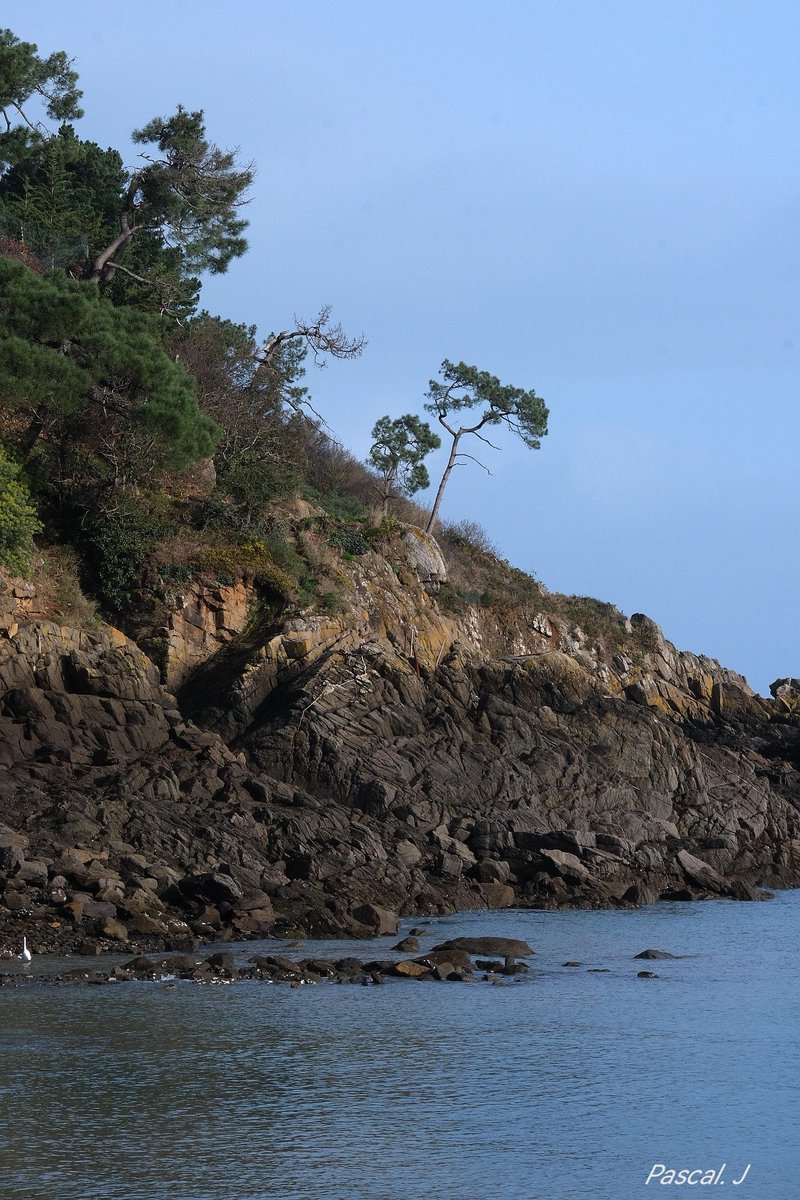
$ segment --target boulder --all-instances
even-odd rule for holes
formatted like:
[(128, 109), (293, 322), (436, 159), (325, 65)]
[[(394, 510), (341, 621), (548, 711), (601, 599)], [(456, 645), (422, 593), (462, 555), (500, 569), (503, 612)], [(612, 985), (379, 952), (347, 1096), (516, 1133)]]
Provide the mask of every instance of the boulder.
[(555, 849), (542, 849), (538, 852), (552, 867), (557, 874), (566, 880), (577, 883), (585, 882), (590, 879), (590, 872), (577, 856), (569, 852)]
[(492, 956), (496, 955), (506, 958), (525, 957), (535, 954), (534, 950), (525, 941), (518, 939), (488, 936), (490, 937), (462, 937), (449, 940), (434, 947), (434, 951), (442, 951), (461, 950), (470, 955)]
[(483, 883), (478, 886), (478, 890), (485, 902), (487, 908), (493, 910), (511, 907), (516, 903), (516, 895), (511, 885), (499, 883)]
[(17, 879), (33, 887), (46, 887), (48, 880), (48, 870), (47, 865), (42, 861), (22, 861), (16, 874)]
[(392, 948), (395, 950), (408, 953), (420, 950), (420, 944), (418, 938), (414, 936), (406, 936)]
[(395, 914), (375, 904), (363, 904), (352, 910), (351, 917), (360, 924), (366, 927), (377, 936), (393, 934), (397, 933), (399, 928), (399, 922)]
[(103, 920), (100, 930), (103, 936), (112, 940), (124, 942), (128, 940), (129, 935), (127, 927), (120, 921), (110, 917)]
[(416, 961), (431, 969), (444, 965), (452, 965), (455, 969), (469, 971), (472, 966), (471, 956), (465, 951), (451, 947), (444, 950), (435, 950), (418, 957)]
[(707, 863), (684, 850), (680, 850), (676, 857), (687, 879), (701, 888), (714, 892), (723, 893), (727, 890), (728, 885), (715, 869)]
[(219, 872), (207, 872), (183, 877), (179, 883), (180, 891), (189, 898), (201, 897), (215, 903), (240, 901), (243, 893), (237, 884), (229, 875)]
[(447, 568), (442, 552), (435, 539), (429, 534), (417, 526), (407, 525), (402, 536), (402, 542), (408, 562), (425, 588), (430, 592), (436, 592), (447, 580)]
[(404, 960), (392, 965), (391, 973), (397, 975), (410, 978), (419, 978), (430, 977), (432, 971), (422, 963), (414, 960)]

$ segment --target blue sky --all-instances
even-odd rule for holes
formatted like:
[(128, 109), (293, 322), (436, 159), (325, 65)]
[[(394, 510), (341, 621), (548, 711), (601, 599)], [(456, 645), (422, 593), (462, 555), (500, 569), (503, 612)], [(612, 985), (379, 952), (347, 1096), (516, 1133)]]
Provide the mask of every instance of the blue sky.
[(654, 617), (678, 646), (717, 657), (764, 692), (775, 677), (800, 673), (797, 619), (800, 561), (797, 520), (800, 170), (798, 155), (800, 5), (784, 0), (506, 0), (491, 7), (473, 0), (339, 0), (139, 0), (124, 21), (105, 0), (4, 0), (2, 22), (45, 52), (62, 48), (75, 56), (85, 94), (81, 134), (134, 155), (129, 130), (181, 104), (205, 109), (211, 137), (257, 163), (248, 255), (203, 290), (207, 308), (270, 331), (329, 302), (347, 330), (369, 339), (363, 358), (309, 373), (315, 404), (347, 446), (365, 456), (376, 417), (421, 409), (427, 385), (444, 358), (466, 361), (545, 397), (551, 410), (550, 433), (537, 453), (507, 439), (487, 460), (492, 476), (466, 466), (454, 473), (441, 515), (481, 522), (502, 554), (555, 590), (593, 595)]

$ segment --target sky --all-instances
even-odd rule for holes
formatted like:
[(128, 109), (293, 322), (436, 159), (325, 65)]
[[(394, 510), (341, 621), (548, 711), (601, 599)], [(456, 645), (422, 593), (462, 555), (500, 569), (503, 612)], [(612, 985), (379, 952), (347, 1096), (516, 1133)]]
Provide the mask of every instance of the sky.
[[(800, 674), (798, 489), (800, 306), (800, 86), (797, 73), (800, 7), (794, 0), (503, 0), (491, 6), (470, 0), (139, 0), (123, 21), (106, 0), (3, 0), (0, 22), (45, 53), (62, 48), (75, 58), (85, 96), (80, 135), (117, 148), (135, 165), (130, 130), (181, 105), (204, 110), (211, 139), (256, 164), (247, 255), (203, 287), (204, 307), (268, 333), (330, 304), (347, 332), (368, 338), (362, 358), (308, 371), (313, 401), (339, 439), (361, 458), (369, 452), (371, 426), (383, 414), (419, 413), (443, 359), (464, 361), (544, 397), (550, 410), (549, 434), (536, 452), (507, 435), (497, 451), (480, 448), (491, 475), (467, 463), (451, 477), (441, 514), (444, 521), (476, 520), (502, 555), (555, 591), (592, 596), (652, 617), (678, 647), (718, 658), (764, 694), (774, 678)], [(428, 461), (434, 484), (444, 465), (444, 450)]]

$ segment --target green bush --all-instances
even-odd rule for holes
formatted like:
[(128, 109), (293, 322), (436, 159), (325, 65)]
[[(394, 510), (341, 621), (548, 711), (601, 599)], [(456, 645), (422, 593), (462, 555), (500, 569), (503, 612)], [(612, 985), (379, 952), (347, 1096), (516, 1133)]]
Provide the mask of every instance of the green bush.
[(114, 613), (121, 613), (130, 603), (131, 593), (155, 541), (163, 532), (163, 524), (131, 501), (115, 511), (97, 513), (84, 530), (84, 544), (97, 598), (104, 607)]
[(42, 528), (31, 503), (28, 489), (22, 478), (19, 466), (9, 459), (4, 448), (0, 444), (0, 562), (15, 574), (26, 575), (30, 569), (34, 547), (33, 538)]
[(328, 539), (330, 544), (342, 551), (344, 555), (351, 557), (359, 556), (367, 552), (370, 548), (370, 541), (360, 531), (344, 528), (333, 532)]

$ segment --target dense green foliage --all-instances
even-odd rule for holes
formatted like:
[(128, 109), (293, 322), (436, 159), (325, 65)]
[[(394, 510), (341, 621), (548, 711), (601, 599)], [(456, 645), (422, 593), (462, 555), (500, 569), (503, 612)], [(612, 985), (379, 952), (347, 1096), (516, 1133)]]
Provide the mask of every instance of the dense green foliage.
[[(309, 448), (320, 441), (303, 381), (305, 356), (347, 358), (359, 354), (364, 338), (349, 339), (324, 305), (313, 322), (298, 321), (259, 345), (254, 328), (196, 312), (200, 274), (222, 272), (246, 250), (244, 208), (254, 171), (208, 140), (203, 112), (183, 108), (148, 121), (131, 135), (140, 151), (136, 165), (128, 169), (118, 151), (81, 138), (72, 123), (82, 118), (77, 74), (63, 50), (47, 56), (8, 30), (0, 30), (0, 374), (0, 433), (17, 461), (3, 458), (2, 562), (21, 571), (28, 563), (35, 534), (45, 530), (48, 541), (73, 547), (78, 571), (105, 610), (120, 614), (164, 543), (184, 538), (196, 564), (239, 566), (305, 596), (315, 592), (314, 569), (290, 540), (275, 534), (273, 506), (296, 491), (304, 476)], [(28, 486), (45, 525), (28, 501)]]
[(12, 572), (25, 575), (29, 570), (34, 547), (33, 538), (42, 528), (32, 505), (28, 489), (21, 477), (19, 466), (9, 459), (4, 448), (0, 444), (0, 562)]
[(78, 138), (72, 126), (64, 124), (53, 137), (37, 139), (15, 158), (0, 178), (0, 214), (5, 232), (34, 247), (46, 265), (67, 267), (74, 275), (86, 274), (94, 257), (116, 234), (120, 196), (125, 178), (121, 156), (113, 149), (103, 150), (95, 144)]
[(291, 340), (280, 346), (267, 365), (259, 362), (255, 329), (202, 313), (169, 336), (168, 347), (191, 372), (201, 405), (223, 430), (214, 455), (217, 483), (226, 521), (243, 530), (254, 527), (269, 504), (292, 492), (298, 486), (304, 462), (305, 421), (298, 411), (307, 391), (300, 383), (304, 373), (305, 347)]
[(172, 116), (155, 118), (133, 132), (133, 141), (143, 147), (138, 166), (126, 172), (119, 152), (80, 139), (71, 125), (63, 123), (56, 133), (25, 108), (31, 100), (52, 120), (69, 121), (81, 117), (77, 76), (63, 51), (42, 60), (35, 45), (18, 40), (9, 30), (0, 31), (0, 112), (7, 126), (0, 136), (0, 232), (31, 245), (45, 265), (67, 267), (73, 275), (91, 277), (119, 304), (133, 304), (186, 316), (197, 303), (198, 273), (221, 273), (248, 248), (243, 234), (247, 223), (240, 213), (253, 178), (252, 167), (239, 165), (233, 152), (222, 150), (207, 140), (203, 112), (178, 108)]
[[(134, 309), (117, 307), (99, 295), (92, 283), (72, 280), (59, 271), (41, 277), (18, 261), (0, 257), (0, 390), (6, 407), (6, 438), (15, 442), (23, 457), (42, 457), (55, 485), (66, 483), (80, 458), (82, 473), (112, 487), (145, 480), (155, 469), (180, 466), (211, 453), (219, 430), (199, 409), (191, 378), (181, 364), (172, 361), (147, 317)], [(71, 451), (69, 465), (64, 460), (65, 449)]]
[(155, 144), (159, 157), (144, 156), (147, 164), (132, 173), (126, 197), (128, 225), (131, 235), (137, 229), (158, 230), (165, 243), (180, 248), (185, 271), (223, 273), (234, 258), (241, 256), (248, 249), (243, 233), (248, 223), (238, 214), (253, 179), (252, 167), (237, 167), (234, 153), (221, 150), (206, 140), (203, 111), (188, 112), (179, 105), (176, 113), (170, 118), (156, 118), (133, 133), (133, 141), (142, 145)]
[(151, 515), (128, 499), (112, 512), (99, 510), (89, 515), (83, 525), (81, 541), (87, 567), (91, 570), (96, 597), (105, 610), (117, 613), (124, 611), (130, 600), (132, 590), (140, 578), (143, 567), (159, 533), (164, 531)]
[(393, 420), (387, 416), (380, 418), (373, 428), (371, 435), (373, 439), (368, 461), (370, 466), (378, 473), (380, 479), (379, 490), (383, 512), (387, 512), (389, 500), (396, 494), (411, 496), (430, 485), (430, 479), (423, 459), (441, 445), (441, 439), (431, 430), (429, 425), (414, 414), (406, 414)]
[(23, 149), (43, 137), (36, 113), (29, 111), (29, 102), (37, 103), (51, 120), (65, 121), (83, 116), (79, 103), (82, 94), (77, 85), (78, 77), (64, 51), (57, 51), (44, 59), (39, 56), (37, 46), (20, 40), (7, 28), (0, 31), (0, 114), (6, 127), (0, 134), (0, 169), (20, 154)]

